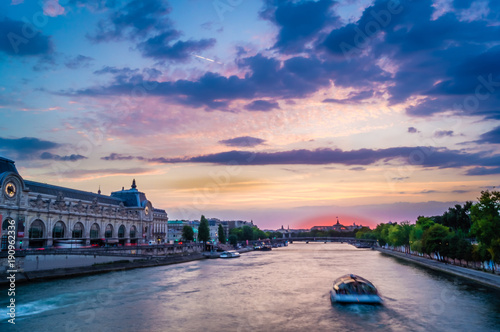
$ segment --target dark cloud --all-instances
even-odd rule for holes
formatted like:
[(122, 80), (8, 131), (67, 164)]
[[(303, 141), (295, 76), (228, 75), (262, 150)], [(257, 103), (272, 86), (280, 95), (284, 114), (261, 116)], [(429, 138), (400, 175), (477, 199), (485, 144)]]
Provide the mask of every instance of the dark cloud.
[(423, 194), (427, 194), (434, 193), (438, 193), (438, 191), (434, 190), (424, 190), (418, 193)]
[(100, 158), (103, 160), (113, 161), (118, 160), (131, 160), (136, 158), (132, 156), (128, 156), (116, 153), (112, 153), (108, 156)]
[(12, 56), (33, 56), (44, 55), (52, 52), (53, 46), (50, 37), (44, 35), (34, 26), (30, 23), (26, 23), (21, 21), (16, 21), (5, 18), (0, 23), (0, 51)]
[(476, 167), (471, 169), (466, 172), (466, 175), (474, 176), (491, 175), (500, 174), (500, 167), (494, 167), (490, 168), (482, 167)]
[(416, 133), (419, 131), (414, 127), (408, 127), (408, 133)]
[(13, 159), (18, 159), (20, 160), (33, 158), (35, 156), (39, 156), (42, 151), (57, 148), (61, 146), (60, 144), (53, 142), (31, 137), (13, 138), (15, 139), (7, 138), (0, 138), (0, 153)]
[[(437, 18), (433, 17), (434, 9), (432, 0), (413, 1), (407, 0), (399, 1), (396, 9), (390, 7), (391, 1), (377, 0), (372, 5), (365, 9), (359, 20), (331, 30), (322, 43), (318, 44), (318, 49), (349, 62), (362, 57), (372, 57), (366, 62), (375, 67), (380, 59), (385, 59), (397, 67), (396, 71), (387, 90), (391, 104), (401, 103), (415, 96), (427, 97), (417, 104), (407, 108), (408, 114), (416, 116), (427, 116), (451, 110), (464, 115), (482, 115), (486, 117), (499, 118), (498, 106), (500, 91), (497, 85), (482, 86), (479, 90), (481, 100), (477, 95), (477, 88), (482, 84), (479, 77), (490, 82), (500, 82), (500, 63), (496, 60), (500, 55), (500, 47), (496, 46), (500, 40), (500, 27), (491, 20), (463, 20), (455, 13), (449, 12)], [(455, 1), (455, 7), (465, 8), (464, 1)], [(489, 2), (490, 11), (500, 5)]]
[(40, 159), (45, 160), (65, 161), (70, 161), (72, 162), (77, 161), (83, 159), (87, 159), (87, 157), (77, 154), (73, 154), (66, 156), (62, 156), (48, 152), (44, 152), (40, 155)]
[(278, 49), (283, 53), (299, 53), (305, 50), (305, 45), (312, 39), (317, 38), (318, 33), (327, 25), (331, 25), (340, 19), (329, 9), (337, 2), (330, 0), (308, 1), (295, 2), (293, 1), (279, 1), (269, 0), (262, 11), (261, 16), (277, 25), (280, 28), (274, 48)]
[(364, 167), (360, 167), (361, 166), (357, 167), (353, 167), (348, 170), (357, 171), (363, 171), (367, 169)]
[(461, 194), (470, 192), (470, 190), (453, 190), (452, 193), (454, 193)]
[(481, 143), (500, 144), (500, 125), (492, 130), (481, 135), (480, 134), (480, 139), (477, 141), (475, 142)]
[(99, 21), (97, 31), (93, 34), (86, 35), (92, 42), (99, 42), (116, 41), (126, 39), (135, 40), (146, 37), (151, 34), (169, 28), (171, 23), (166, 16), (172, 9), (164, 2), (160, 0), (152, 0), (148, 1), (136, 0), (132, 0), (116, 10), (111, 11), (106, 19)]
[(212, 38), (208, 39), (181, 41), (180, 40), (173, 42), (174, 39), (178, 37), (179, 33), (174, 30), (170, 30), (154, 37), (150, 38), (143, 42), (138, 44), (138, 48), (144, 56), (153, 58), (159, 60), (163, 60), (184, 61), (191, 58), (193, 53), (197, 53), (214, 46), (216, 42), (216, 40)]
[(245, 106), (245, 109), (251, 111), (270, 111), (274, 109), (280, 109), (280, 108), (278, 103), (273, 101), (259, 100), (255, 100)]
[(84, 55), (79, 55), (77, 56), (69, 59), (65, 62), (65, 66), (70, 69), (88, 68), (93, 60), (95, 60), (91, 57), (83, 56)]
[(348, 97), (343, 99), (332, 99), (334, 98), (325, 99), (321, 102), (328, 103), (336, 103), (343, 104), (356, 103), (369, 98), (373, 97), (374, 93), (374, 90), (369, 90), (367, 91), (353, 92), (349, 93)]
[(263, 139), (248, 136), (244, 136), (242, 137), (238, 137), (230, 139), (224, 140), (218, 142), (227, 146), (236, 147), (253, 147), (261, 144), (265, 142), (265, 140)]
[(37, 138), (29, 137), (24, 137), (15, 139), (3, 138), (0, 137), (0, 149), (5, 150), (14, 150), (27, 153), (30, 152), (34, 152), (42, 150), (51, 149), (56, 148), (60, 146), (60, 144), (53, 142), (49, 141), (41, 140)]
[(434, 137), (435, 137), (439, 138), (448, 136), (449, 137), (453, 136), (454, 132), (450, 130), (450, 131), (443, 130), (441, 131), (437, 131), (434, 133)]
[(331, 62), (325, 62), (313, 57), (293, 57), (283, 61), (284, 62), (258, 54), (257, 55), (239, 60), (238, 64), (240, 68), (248, 70), (248, 74), (241, 78), (235, 75), (227, 77), (211, 72), (206, 73), (198, 79), (193, 81), (188, 80), (166, 81), (160, 82), (147, 80), (139, 75), (132, 76), (121, 80), (116, 79), (113, 84), (81, 90), (74, 93), (62, 92), (67, 95), (102, 96), (129, 94), (136, 85), (143, 84), (156, 87), (147, 94), (166, 97), (175, 102), (193, 107), (205, 107), (209, 109), (227, 110), (231, 101), (238, 99), (273, 98), (305, 98), (320, 89), (331, 85), (330, 75), (336, 74), (335, 83), (340, 86), (359, 85), (369, 84), (373, 81), (384, 82), (391, 76), (382, 70), (367, 66), (363, 59), (356, 60), (347, 65), (335, 61)]
[(287, 165), (300, 164), (315, 165), (338, 164), (350, 166), (358, 165), (365, 166), (380, 162), (387, 163), (395, 160), (399, 160), (407, 164), (424, 167), (451, 168), (460, 168), (470, 166), (492, 167), (500, 164), (500, 155), (491, 155), (484, 153), (468, 153), (456, 150), (449, 150), (445, 148), (419, 147), (398, 147), (383, 149), (364, 149), (348, 151), (337, 149), (296, 150), (277, 152), (265, 152), (231, 151), (193, 157), (165, 159), (156, 162), (175, 163), (202, 163), (225, 164), (254, 165)]

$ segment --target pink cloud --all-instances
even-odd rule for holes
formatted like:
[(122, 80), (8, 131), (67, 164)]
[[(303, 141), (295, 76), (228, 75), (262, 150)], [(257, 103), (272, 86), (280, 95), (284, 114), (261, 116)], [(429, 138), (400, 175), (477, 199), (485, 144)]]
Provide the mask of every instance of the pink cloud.
[(16, 5), (20, 4), (24, 2), (24, 0), (12, 0), (11, 3), (11, 5)]
[(44, 2), (43, 9), (45, 15), (53, 17), (56, 17), (65, 13), (65, 9), (59, 4), (59, 0), (48, 0)]

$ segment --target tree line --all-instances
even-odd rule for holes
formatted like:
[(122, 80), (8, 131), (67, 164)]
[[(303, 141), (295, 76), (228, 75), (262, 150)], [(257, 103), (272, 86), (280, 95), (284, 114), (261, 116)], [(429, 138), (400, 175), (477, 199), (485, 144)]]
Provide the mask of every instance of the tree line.
[(407, 221), (399, 223), (381, 223), (373, 230), (364, 227), (356, 233), (356, 238), (363, 239), (376, 239), (381, 246), (387, 245), (408, 253), (416, 253), (447, 262), (458, 262), (461, 266), (464, 261), (466, 266), (480, 262), (481, 268), (488, 268), (495, 269), (495, 264), (500, 264), (500, 192), (487, 190), (482, 192), (476, 203), (469, 201), (462, 205), (458, 204), (450, 208), (442, 215), (427, 217), (422, 216), (418, 217), (414, 225)]

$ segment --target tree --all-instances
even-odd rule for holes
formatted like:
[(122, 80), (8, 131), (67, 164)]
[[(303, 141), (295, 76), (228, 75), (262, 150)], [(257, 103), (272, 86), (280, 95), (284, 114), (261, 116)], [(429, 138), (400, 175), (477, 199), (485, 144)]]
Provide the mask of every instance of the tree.
[(218, 229), (218, 234), (219, 242), (223, 244), (226, 244), (226, 235), (223, 228), (222, 224), (219, 224)]
[(425, 253), (430, 254), (437, 253), (440, 257), (442, 253), (439, 253), (444, 249), (443, 245), (447, 242), (445, 241), (449, 234), (449, 228), (440, 224), (434, 224), (424, 232), (422, 239), (422, 246)]
[(204, 243), (205, 243), (210, 240), (210, 231), (208, 222), (204, 215), (202, 215), (200, 220), (200, 224), (198, 230), (198, 241)]
[(236, 245), (238, 241), (238, 239), (236, 235), (234, 234), (230, 234), (228, 238), (230, 244), (232, 245)]
[(471, 218), (472, 224), (470, 232), (471, 235), (475, 236), (480, 243), (487, 251), (492, 262), (497, 263), (500, 261), (500, 192), (496, 191), (490, 192), (487, 190), (481, 192), (481, 196), (478, 203), (473, 205), (471, 208)]
[(182, 230), (182, 238), (186, 241), (193, 241), (194, 239), (194, 231), (192, 227), (188, 225), (185, 225)]
[(249, 240), (249, 241), (253, 240), (253, 231), (252, 227), (248, 226), (243, 226), (242, 229), (242, 240)]

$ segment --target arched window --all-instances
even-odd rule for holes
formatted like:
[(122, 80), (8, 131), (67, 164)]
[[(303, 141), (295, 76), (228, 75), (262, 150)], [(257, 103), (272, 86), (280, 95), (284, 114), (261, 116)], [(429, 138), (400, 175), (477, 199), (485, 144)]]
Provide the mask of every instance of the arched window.
[(41, 220), (37, 219), (32, 223), (30, 228), (29, 231), (29, 238), (32, 239), (39, 239), (43, 238), (44, 234), (44, 224)]
[(99, 238), (99, 233), (100, 229), (98, 224), (96, 223), (95, 223), (91, 226), (90, 233), (90, 238), (93, 239)]
[[(3, 221), (2, 226), (2, 230), (5, 231), (7, 230), (9, 225), (10, 225), (10, 221), (11, 219), (9, 218), (7, 218)], [(4, 233), (3, 231), (2, 233)]]
[(113, 227), (111, 224), (108, 224), (106, 227), (105, 234), (105, 238), (110, 238), (112, 237)]
[(124, 238), (125, 236), (125, 226), (123, 225), (122, 224), (119, 228), (118, 233), (118, 237), (120, 238)]
[(54, 225), (52, 237), (55, 238), (64, 238), (65, 236), (65, 224), (61, 221), (59, 221)]
[(136, 227), (134, 226), (133, 225), (130, 229), (130, 238), (136, 238)]
[(72, 236), (74, 238), (82, 238), (83, 236), (84, 227), (82, 223), (78, 222), (77, 222), (74, 227), (73, 229)]

